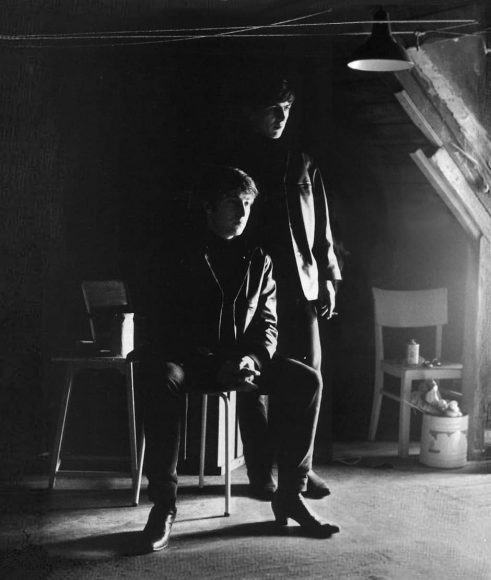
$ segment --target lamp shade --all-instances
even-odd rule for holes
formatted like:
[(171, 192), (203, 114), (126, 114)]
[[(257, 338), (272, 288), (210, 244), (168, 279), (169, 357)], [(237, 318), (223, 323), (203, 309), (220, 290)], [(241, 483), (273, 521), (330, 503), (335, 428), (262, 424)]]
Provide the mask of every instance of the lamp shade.
[(349, 61), (348, 65), (351, 69), (376, 72), (394, 72), (411, 69), (414, 65), (407, 55), (404, 49), (392, 36), (387, 13), (381, 9), (374, 14), (374, 21), (386, 21), (373, 23), (372, 34), (365, 44), (356, 49)]

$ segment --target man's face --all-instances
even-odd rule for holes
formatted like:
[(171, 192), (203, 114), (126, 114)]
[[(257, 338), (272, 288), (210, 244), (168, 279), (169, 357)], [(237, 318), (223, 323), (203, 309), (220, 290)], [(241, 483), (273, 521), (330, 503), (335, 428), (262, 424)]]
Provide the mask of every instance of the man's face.
[(249, 117), (253, 130), (268, 138), (277, 139), (282, 135), (287, 123), (292, 103), (288, 101), (284, 101), (273, 104), (263, 108), (257, 109), (250, 113)]
[(232, 194), (222, 198), (214, 207), (208, 207), (206, 210), (208, 221), (208, 225), (213, 232), (224, 239), (232, 239), (242, 234), (247, 224), (250, 215), (250, 211), (255, 198), (253, 194), (246, 193)]

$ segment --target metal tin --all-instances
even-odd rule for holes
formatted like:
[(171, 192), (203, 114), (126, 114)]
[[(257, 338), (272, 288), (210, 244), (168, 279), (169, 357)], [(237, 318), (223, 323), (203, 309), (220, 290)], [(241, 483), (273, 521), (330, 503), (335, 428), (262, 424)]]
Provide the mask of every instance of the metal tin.
[(419, 364), (419, 345), (413, 338), (406, 344), (406, 363), (409, 365), (415, 365)]
[(128, 353), (134, 349), (134, 313), (119, 313), (114, 315), (112, 329), (112, 342), (111, 349), (113, 355), (126, 357)]

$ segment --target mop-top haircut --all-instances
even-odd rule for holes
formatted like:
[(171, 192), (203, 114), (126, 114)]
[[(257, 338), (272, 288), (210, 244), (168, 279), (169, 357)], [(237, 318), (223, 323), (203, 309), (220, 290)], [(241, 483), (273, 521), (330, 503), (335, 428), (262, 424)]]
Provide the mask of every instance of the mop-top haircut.
[(221, 165), (208, 165), (203, 168), (196, 186), (196, 197), (201, 201), (203, 205), (210, 205), (212, 208), (224, 198), (229, 197), (235, 197), (244, 194), (252, 195), (255, 199), (259, 193), (253, 180), (243, 171), (237, 168)]
[(289, 81), (285, 78), (272, 74), (259, 74), (256, 76), (248, 79), (247, 85), (245, 85), (239, 97), (245, 107), (254, 110), (285, 102), (293, 103), (295, 99), (295, 92)]

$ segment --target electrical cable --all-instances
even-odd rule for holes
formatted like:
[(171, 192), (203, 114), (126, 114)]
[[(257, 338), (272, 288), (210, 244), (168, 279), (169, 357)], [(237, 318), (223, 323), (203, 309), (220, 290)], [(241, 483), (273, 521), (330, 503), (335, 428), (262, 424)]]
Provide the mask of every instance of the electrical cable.
[[(332, 9), (322, 11), (268, 24), (246, 26), (208, 27), (144, 30), (40, 34), (0, 34), (0, 42), (15, 43), (19, 46), (26, 48), (54, 47), (70, 41), (102, 41), (97, 43), (69, 44), (70, 48), (91, 48), (102, 47), (135, 46), (154, 44), (224, 38), (313, 37), (369, 36), (371, 31), (306, 33), (289, 31), (281, 33), (259, 32), (275, 29), (297, 29), (319, 27), (349, 26), (387, 22), (369, 20), (306, 23), (300, 21), (323, 15)], [(392, 20), (390, 24), (452, 24), (448, 26), (424, 31), (405, 30), (392, 32), (397, 35), (417, 34), (421, 37), (430, 34), (446, 33), (452, 35), (479, 35), (481, 31), (466, 34), (445, 32), (451, 29), (459, 28), (478, 24), (477, 20), (467, 19), (442, 19), (426, 20)], [(202, 34), (203, 31), (215, 31), (211, 34)], [(187, 32), (187, 34), (175, 34), (178, 33)], [(201, 34), (192, 34), (197, 32)]]

